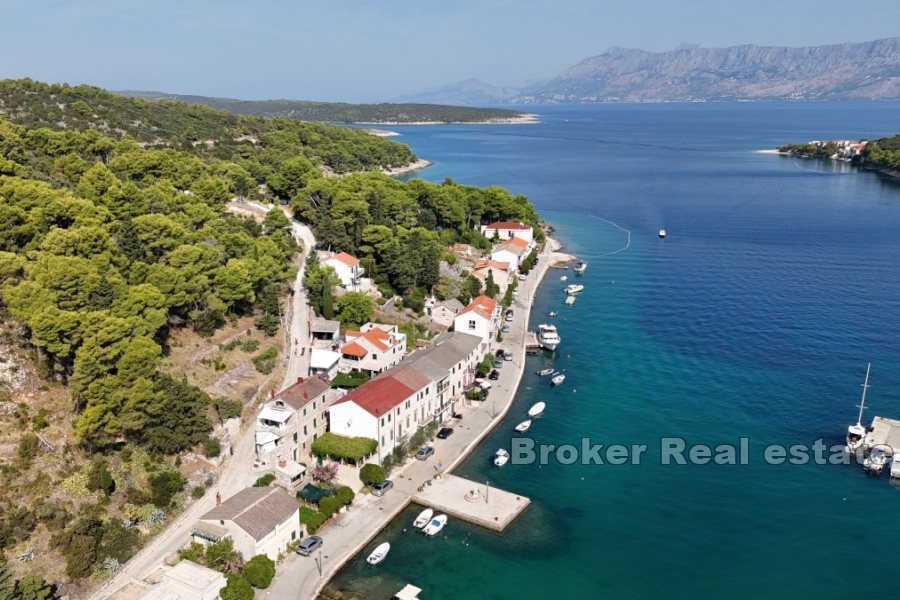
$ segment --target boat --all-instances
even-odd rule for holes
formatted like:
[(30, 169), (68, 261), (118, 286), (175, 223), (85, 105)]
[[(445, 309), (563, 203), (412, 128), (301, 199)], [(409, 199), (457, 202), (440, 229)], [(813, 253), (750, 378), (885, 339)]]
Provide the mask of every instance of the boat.
[(579, 261), (575, 267), (574, 268), (574, 272), (579, 275), (582, 275), (586, 270), (588, 263), (585, 261)]
[(567, 276), (564, 275), (560, 277), (560, 281), (565, 281), (567, 280)]
[(528, 416), (532, 417), (536, 417), (536, 416), (541, 414), (544, 410), (546, 405), (544, 402), (538, 402), (531, 407), (528, 411)]
[(376, 565), (383, 561), (387, 555), (390, 550), (390, 543), (386, 542), (376, 547), (374, 551), (368, 556), (367, 561), (370, 565)]
[(575, 296), (573, 295), (569, 295), (566, 299), (565, 304), (570, 305), (574, 304), (575, 300)]
[(847, 432), (845, 450), (850, 453), (855, 452), (863, 446), (866, 432), (866, 428), (861, 422), (865, 406), (864, 405), (870, 371), (871, 363), (868, 363), (866, 375), (864, 383), (860, 405), (856, 405), (860, 408), (856, 425), (850, 425)]
[(495, 454), (494, 460), (494, 464), (499, 467), (504, 466), (509, 460), (510, 456), (508, 452), (504, 449), (499, 449)]
[(667, 234), (665, 229), (660, 229), (658, 235), (660, 239), (665, 238)]
[(565, 293), (568, 295), (574, 295), (579, 293), (584, 290), (584, 286), (579, 284), (571, 284), (565, 287)]
[(537, 375), (542, 377), (545, 376), (550, 375), (555, 372), (555, 369), (551, 367), (552, 368), (547, 368), (541, 369), (537, 371), (536, 372)]
[(421, 512), (415, 520), (413, 524), (413, 527), (420, 529), (427, 525), (432, 518), (434, 514), (433, 508), (427, 508)]
[(558, 314), (558, 312), (554, 310), (548, 313), (548, 317), (552, 318), (557, 316)]
[(429, 536), (433, 536), (440, 532), (443, 529), (447, 522), (448, 518), (446, 514), (441, 514), (432, 519), (424, 529), (424, 533)]
[(548, 324), (540, 324), (538, 327), (538, 331), (537, 340), (540, 346), (552, 352), (558, 347), (561, 342), (561, 338), (558, 334), (556, 326)]
[(515, 431), (522, 433), (526, 432), (530, 427), (532, 422), (530, 419), (524, 421), (520, 423), (514, 427)]
[(565, 380), (566, 376), (562, 373), (558, 372), (551, 377), (550, 383), (555, 386), (562, 384)]
[(881, 473), (884, 467), (891, 459), (893, 452), (890, 447), (879, 443), (871, 448), (868, 455), (865, 459), (863, 465), (865, 470), (870, 473), (877, 475)]

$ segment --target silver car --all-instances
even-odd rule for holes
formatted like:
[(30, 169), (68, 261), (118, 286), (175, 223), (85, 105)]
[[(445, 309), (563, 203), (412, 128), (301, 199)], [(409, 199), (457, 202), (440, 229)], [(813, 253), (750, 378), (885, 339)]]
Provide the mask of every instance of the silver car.
[(323, 539), (321, 537), (313, 535), (304, 539), (296, 549), (296, 553), (304, 556), (308, 556), (318, 549), (322, 547), (323, 543)]
[(387, 491), (393, 487), (393, 482), (390, 480), (386, 480), (374, 485), (371, 493), (375, 496), (383, 496)]

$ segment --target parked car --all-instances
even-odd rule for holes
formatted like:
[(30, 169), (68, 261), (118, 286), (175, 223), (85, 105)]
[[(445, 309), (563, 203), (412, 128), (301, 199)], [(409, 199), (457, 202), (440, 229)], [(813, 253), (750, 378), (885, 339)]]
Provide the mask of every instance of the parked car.
[(387, 479), (383, 481), (374, 485), (371, 493), (375, 496), (383, 496), (387, 491), (393, 487), (393, 482)]
[(498, 359), (502, 359), (505, 351), (502, 349), (498, 349), (495, 353), (495, 357)]
[(505, 317), (505, 321), (508, 322), (512, 322), (514, 318), (513, 314), (512, 312), (508, 312)]
[(526, 274), (523, 273), (518, 275), (518, 280), (523, 281), (525, 281), (527, 278), (527, 274)]
[(504, 351), (503, 358), (507, 361), (512, 361), (513, 359), (513, 353), (507, 350), (508, 351)]
[(498, 370), (494, 369), (489, 373), (488, 378), (491, 380), (496, 380), (498, 379), (500, 374)]
[(510, 329), (510, 327), (508, 324), (504, 324), (501, 328), (501, 332), (504, 333), (509, 333)]
[(426, 445), (419, 448), (414, 457), (419, 460), (426, 460), (434, 454), (434, 448)]
[(443, 427), (438, 432), (436, 437), (440, 439), (447, 439), (454, 432), (453, 428), (447, 427)]
[(296, 549), (296, 553), (304, 556), (308, 556), (323, 545), (323, 540), (321, 537), (313, 535), (304, 539)]

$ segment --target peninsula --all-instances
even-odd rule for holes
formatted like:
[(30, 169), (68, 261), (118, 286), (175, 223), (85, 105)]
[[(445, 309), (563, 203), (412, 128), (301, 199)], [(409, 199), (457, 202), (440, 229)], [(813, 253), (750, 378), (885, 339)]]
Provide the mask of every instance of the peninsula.
[(815, 140), (802, 144), (789, 144), (781, 146), (771, 152), (804, 158), (811, 158), (847, 161), (864, 169), (878, 172), (893, 177), (900, 177), (900, 133), (893, 136), (871, 140)]

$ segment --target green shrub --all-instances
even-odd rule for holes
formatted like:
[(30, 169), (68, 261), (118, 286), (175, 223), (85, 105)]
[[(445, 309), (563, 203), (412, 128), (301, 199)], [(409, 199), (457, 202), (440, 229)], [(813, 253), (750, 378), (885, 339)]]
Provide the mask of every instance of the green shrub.
[(312, 445), (312, 451), (315, 456), (322, 457), (330, 457), (338, 459), (349, 460), (355, 463), (374, 452), (377, 446), (376, 440), (362, 437), (349, 437), (336, 434), (332, 432), (327, 432), (314, 441)]
[(278, 352), (275, 347), (271, 347), (254, 357), (252, 360), (258, 372), (265, 374), (271, 373), (274, 368), (276, 359)]
[(225, 537), (216, 542), (211, 544), (206, 547), (204, 558), (208, 567), (224, 573), (237, 573), (243, 568), (243, 558), (240, 552), (234, 549), (233, 541), (230, 537)]
[(218, 438), (213, 437), (209, 437), (204, 443), (204, 449), (203, 447), (204, 454), (207, 458), (211, 458), (218, 457), (221, 453), (221, 444)]
[(265, 555), (258, 555), (249, 560), (244, 566), (241, 575), (254, 587), (260, 589), (268, 588), (275, 574), (275, 565), (273, 561)]
[(361, 481), (366, 485), (369, 486), (379, 483), (385, 480), (386, 476), (385, 469), (378, 465), (370, 463), (367, 463), (361, 468), (359, 476)]
[(167, 470), (153, 475), (149, 478), (150, 488), (150, 501), (156, 506), (160, 508), (166, 508), (170, 506), (172, 499), (176, 493), (182, 490), (186, 482), (183, 476), (176, 471)]
[(205, 566), (205, 548), (203, 544), (196, 542), (192, 542), (188, 547), (178, 550), (178, 556), (182, 559), (188, 560)]
[(354, 389), (362, 385), (370, 380), (370, 376), (364, 373), (358, 372), (352, 372), (350, 373), (338, 373), (331, 381), (331, 387), (333, 388)]
[(108, 497), (114, 492), (116, 485), (111, 473), (104, 461), (97, 461), (91, 468), (88, 473), (87, 484), (87, 489), (91, 491), (101, 490)]
[(343, 486), (336, 489), (335, 498), (339, 501), (341, 505), (345, 506), (351, 504), (355, 496), (355, 494), (351, 488), (346, 486)]
[(317, 513), (317, 511), (309, 507), (305, 506), (301, 506), (299, 510), (299, 515), (300, 523), (304, 525), (308, 523), (311, 517)]
[(239, 400), (221, 399), (217, 402), (216, 407), (220, 417), (223, 421), (232, 418), (238, 418), (241, 416), (243, 405)]
[(271, 473), (267, 473), (259, 478), (254, 482), (254, 487), (265, 487), (271, 484), (275, 480), (275, 476)]
[(221, 600), (253, 600), (254, 596), (254, 591), (252, 586), (243, 576), (232, 574), (227, 574), (227, 586), (222, 588), (219, 593)]
[(253, 352), (259, 349), (260, 343), (258, 339), (248, 338), (242, 342), (240, 346), (243, 351), (248, 353)]
[(201, 498), (205, 495), (206, 489), (204, 486), (196, 486), (192, 488), (191, 494), (192, 498), (197, 499)]
[(327, 517), (329, 518), (339, 511), (341, 503), (335, 496), (328, 496), (319, 501), (319, 511)]
[(306, 524), (307, 532), (311, 534), (315, 533), (324, 523), (328, 519), (325, 515), (320, 512), (315, 512), (308, 519)]

